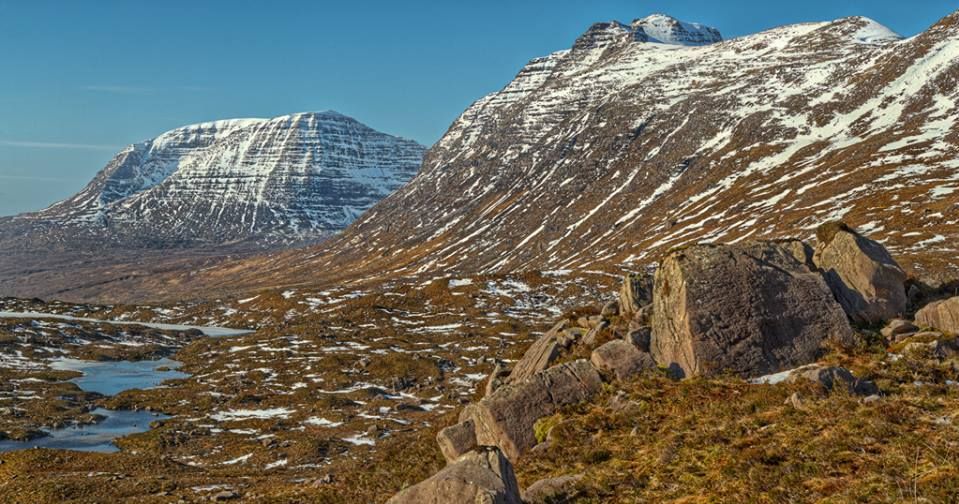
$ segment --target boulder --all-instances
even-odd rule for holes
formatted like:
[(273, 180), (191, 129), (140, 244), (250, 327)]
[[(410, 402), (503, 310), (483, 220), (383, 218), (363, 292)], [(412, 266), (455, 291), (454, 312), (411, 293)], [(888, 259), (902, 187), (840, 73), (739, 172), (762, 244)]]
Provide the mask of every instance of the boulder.
[(473, 450), (477, 446), (475, 432), (475, 426), (471, 420), (467, 420), (443, 429), (437, 435), (437, 441), (441, 451), (448, 463), (450, 463), (458, 459), (463, 455)]
[(899, 342), (901, 353), (916, 358), (927, 358), (939, 360), (954, 357), (959, 351), (959, 347), (955, 338), (946, 338), (943, 334), (936, 332), (919, 332)]
[(466, 406), (460, 416), (460, 421), (473, 420), (475, 427), (475, 433), (478, 446), (498, 446), (509, 459), (515, 460), (535, 445), (534, 423), (539, 419), (553, 414), (561, 407), (589, 400), (603, 388), (599, 373), (585, 359), (559, 365), (537, 373), (527, 379), (505, 385), (483, 400)]
[(830, 224), (822, 226), (817, 233), (820, 241), (817, 245), (814, 260), (840, 304), (853, 321), (865, 324), (873, 324), (900, 316), (906, 311), (907, 301), (905, 289), (906, 274), (883, 246), (877, 242), (864, 237), (841, 224)]
[(642, 352), (649, 352), (650, 348), (652, 333), (652, 328), (649, 326), (641, 326), (630, 331), (627, 336), (627, 341), (633, 344)]
[(947, 299), (933, 302), (926, 305), (916, 313), (915, 319), (918, 324), (922, 326), (934, 328), (941, 331), (954, 334), (959, 334), (959, 297), (954, 297)]
[(856, 378), (850, 371), (842, 367), (814, 365), (803, 369), (799, 369), (791, 373), (786, 382), (809, 381), (820, 384), (827, 390), (843, 389), (852, 394), (867, 396), (878, 394), (878, 388), (873, 382)]
[(779, 245), (788, 251), (801, 263), (805, 265), (812, 270), (816, 269), (814, 258), (815, 251), (810, 245), (800, 240), (794, 239), (778, 240), (777, 242)]
[(753, 242), (731, 245), (697, 245), (671, 252), (663, 261), (655, 277), (651, 344), (651, 353), (658, 364), (674, 370), (682, 376), (711, 375), (729, 372), (748, 377), (764, 375), (814, 362), (827, 342), (850, 346), (855, 342), (853, 332), (844, 313), (821, 276), (796, 259), (792, 252), (774, 242)]
[(561, 355), (563, 350), (569, 347), (577, 339), (578, 332), (566, 331), (568, 323), (565, 319), (556, 324), (546, 333), (531, 345), (520, 360), (514, 365), (511, 373), (506, 381), (511, 383), (521, 381), (533, 375), (538, 372), (546, 369)]
[(486, 448), (466, 454), (447, 466), (431, 477), (398, 493), (388, 500), (386, 504), (522, 504), (519, 490), (512, 465), (497, 448)]
[[(843, 389), (852, 394), (867, 396), (880, 393), (878, 387), (871, 381), (858, 379), (847, 369), (836, 366), (828, 366), (817, 363), (753, 379), (749, 382), (756, 384), (760, 383), (764, 384), (795, 383), (803, 381), (817, 383), (827, 390)], [(789, 402), (795, 402), (791, 398)]]
[(656, 363), (649, 354), (641, 351), (634, 345), (624, 340), (613, 340), (601, 346), (592, 352), (591, 363), (598, 369), (612, 374), (619, 380), (629, 379), (645, 370), (656, 368)]
[(595, 347), (601, 341), (601, 337), (604, 331), (606, 331), (609, 326), (609, 321), (604, 321), (604, 322), (590, 329), (583, 337), (581, 341), (582, 345), (590, 349)]
[(891, 340), (895, 340), (898, 336), (917, 332), (920, 329), (914, 324), (908, 320), (900, 319), (892, 319), (880, 332), (884, 337)]
[(630, 273), (625, 276), (619, 294), (619, 315), (623, 317), (630, 317), (643, 306), (652, 303), (653, 287), (653, 279), (651, 275), (647, 273)]
[(578, 484), (585, 477), (579, 473), (574, 475), (567, 475), (540, 480), (529, 486), (523, 493), (523, 501), (527, 504), (564, 504), (572, 501), (575, 496)]
[(490, 395), (498, 388), (507, 382), (509, 376), (511, 371), (504, 362), (497, 360), (495, 364), (494, 368), (486, 382), (485, 393), (484, 397)]

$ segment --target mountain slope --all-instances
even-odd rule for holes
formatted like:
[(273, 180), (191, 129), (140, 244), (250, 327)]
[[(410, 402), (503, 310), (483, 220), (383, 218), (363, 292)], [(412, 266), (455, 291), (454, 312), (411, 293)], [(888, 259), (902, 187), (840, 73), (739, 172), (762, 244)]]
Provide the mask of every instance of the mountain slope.
[(261, 264), (264, 282), (309, 264), (311, 268), (335, 266), (344, 278), (391, 272), (399, 275), (452, 272), (498, 272), (539, 269), (632, 269), (653, 261), (670, 248), (697, 241), (736, 241), (751, 237), (808, 236), (824, 220), (842, 218), (879, 238), (916, 270), (936, 271), (956, 252), (953, 243), (959, 232), (956, 104), (959, 99), (959, 14), (953, 14), (918, 36), (904, 40), (872, 20), (861, 17), (783, 27), (729, 41), (694, 47), (641, 41), (625, 23), (596, 24), (568, 49), (531, 61), (504, 90), (482, 98), (465, 111), (427, 155), (420, 175), (352, 225), (345, 233), (320, 249)]
[(334, 112), (296, 114), (268, 119), (223, 120), (178, 128), (124, 149), (77, 195), (37, 213), (20, 216), (11, 222), (30, 225), (31, 234), (54, 233), (66, 242), (87, 233), (129, 248), (152, 244), (215, 244), (246, 240), (262, 244), (310, 242), (344, 228), (364, 211), (413, 177), (418, 169), (425, 148), (414, 142), (380, 133), (350, 118)]

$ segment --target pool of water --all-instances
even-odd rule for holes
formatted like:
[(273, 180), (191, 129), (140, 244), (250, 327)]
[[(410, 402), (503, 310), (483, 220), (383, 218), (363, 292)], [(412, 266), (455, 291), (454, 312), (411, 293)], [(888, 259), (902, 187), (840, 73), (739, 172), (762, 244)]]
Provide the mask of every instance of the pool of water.
[[(188, 374), (176, 370), (182, 363), (166, 358), (157, 360), (143, 361), (87, 361), (72, 359), (62, 359), (51, 362), (51, 368), (59, 370), (68, 370), (82, 372), (83, 376), (70, 380), (84, 390), (111, 396), (130, 389), (146, 389), (158, 386), (165, 380), (189, 377)], [(159, 368), (170, 368), (160, 372)]]
[[(0, 440), (0, 452), (40, 447), (83, 451), (114, 452), (119, 451), (113, 440), (119, 437), (149, 431), (151, 421), (170, 418), (164, 415), (143, 411), (110, 410), (98, 408), (93, 413), (103, 416), (104, 420), (95, 424), (47, 430), (48, 436), (29, 441)], [(72, 359), (59, 359), (50, 363), (52, 369), (78, 371), (84, 375), (71, 380), (84, 390), (113, 396), (128, 389), (146, 389), (159, 386), (164, 380), (189, 377), (188, 374), (175, 370), (180, 366), (179, 362), (165, 358), (151, 361), (87, 361)], [(165, 368), (162, 372), (157, 368)]]
[(145, 432), (150, 430), (149, 422), (169, 418), (168, 416), (144, 411), (115, 411), (103, 409), (97, 409), (92, 412), (107, 417), (102, 421), (94, 425), (80, 426), (74, 426), (48, 431), (50, 435), (45, 437), (29, 441), (18, 441), (6, 440), (0, 441), (0, 452), (4, 452), (39, 447), (83, 451), (108, 452), (115, 452), (120, 451), (112, 441), (117, 438), (132, 434)]

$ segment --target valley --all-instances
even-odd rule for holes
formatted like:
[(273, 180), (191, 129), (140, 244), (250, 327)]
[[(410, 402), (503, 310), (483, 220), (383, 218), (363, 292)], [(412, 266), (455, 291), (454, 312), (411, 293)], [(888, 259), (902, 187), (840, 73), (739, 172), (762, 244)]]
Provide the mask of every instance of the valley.
[[(115, 498), (149, 498), (147, 490), (156, 487), (155, 501), (202, 498), (230, 489), (248, 497), (303, 498), (330, 491), (322, 484), (304, 489), (301, 483), (335, 475), (338, 487), (353, 481), (344, 468), (376, 458), (382, 444), (397, 446), (435, 426), (477, 392), (494, 358), (509, 359), (554, 318), (580, 301), (600, 294), (597, 284), (615, 284), (615, 277), (576, 278), (559, 271), (545, 275), (432, 278), (386, 284), (374, 291), (347, 289), (316, 291), (293, 289), (260, 292), (248, 298), (175, 305), (84, 305), (5, 298), (0, 313), (8, 340), (1, 348), (6, 383), (11, 387), (1, 405), (13, 413), (0, 428), (8, 439), (22, 439), (54, 426), (93, 423), (96, 409), (164, 413), (152, 420), (150, 432), (117, 438), (116, 467), (97, 454), (77, 455), (66, 470), (55, 452), (28, 450), (0, 454), (0, 471), (27, 464), (52, 487), (4, 485), (0, 497), (33, 493), (35, 500), (87, 500), (103, 491), (98, 479), (78, 478), (85, 466), (109, 479), (122, 475), (130, 484), (115, 485)], [(80, 391), (74, 383), (78, 372), (55, 369), (55, 363), (65, 357), (84, 361), (148, 363), (159, 356), (175, 360), (186, 377), (165, 380), (162, 387), (126, 390), (110, 396)], [(256, 329), (248, 334), (214, 332), (207, 338), (199, 330), (212, 325)], [(162, 328), (94, 323), (90, 319), (154, 322)], [(83, 319), (68, 320), (34, 317), (2, 318), (14, 314), (42, 312)], [(187, 324), (198, 328), (185, 333), (172, 331), (162, 324)]]
[(951, 502), (959, 492), (959, 211), (959, 17), (956, 11), (915, 36), (904, 37), (866, 16), (788, 25), (728, 39), (716, 28), (661, 15), (593, 24), (566, 48), (530, 60), (506, 86), (471, 103), (433, 147), (376, 131), (338, 112), (305, 112), (264, 119), (228, 119), (183, 126), (122, 149), (82, 192), (42, 210), (0, 220), (0, 503), (69, 502), (457, 503), (546, 504), (581, 502)]

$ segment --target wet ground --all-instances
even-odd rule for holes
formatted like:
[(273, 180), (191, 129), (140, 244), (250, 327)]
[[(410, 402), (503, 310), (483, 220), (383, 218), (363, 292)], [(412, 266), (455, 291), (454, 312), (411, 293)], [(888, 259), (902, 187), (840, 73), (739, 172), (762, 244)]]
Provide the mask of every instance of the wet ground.
[[(120, 454), (76, 454), (65, 460), (58, 450), (26, 450), (4, 454), (0, 466), (0, 500), (7, 495), (31, 495), (81, 501), (104, 490), (84, 472), (104, 472), (124, 480), (109, 487), (111, 497), (161, 502), (201, 500), (227, 489), (247, 499), (286, 502), (325, 493), (352, 478), (376, 472), (358, 467), (415, 437), (429, 433), (474, 396), (497, 358), (510, 360), (561, 313), (585, 299), (600, 305), (611, 290), (589, 279), (566, 278), (564, 272), (530, 276), (418, 279), (381, 285), (374, 291), (349, 288), (320, 291), (289, 289), (262, 292), (239, 299), (157, 307), (72, 305), (24, 300), (0, 300), (0, 311), (54, 311), (79, 317), (254, 328), (257, 332), (228, 338), (213, 338), (135, 326), (111, 327), (75, 321), (0, 320), (0, 334), (7, 334), (8, 344), (0, 346), (0, 379), (7, 375), (21, 385), (10, 393), (15, 415), (0, 415), (0, 432), (4, 423), (34, 428), (59, 420), (68, 424), (99, 408), (120, 411), (149, 411), (168, 415), (148, 431), (116, 439)], [(145, 361), (164, 357), (183, 363), (177, 370), (190, 376), (168, 380), (159, 388), (128, 390), (109, 396), (79, 390), (76, 371), (51, 369), (50, 362), (61, 359)], [(28, 401), (18, 396), (29, 390), (40, 400)], [(429, 453), (419, 469), (430, 469)]]

